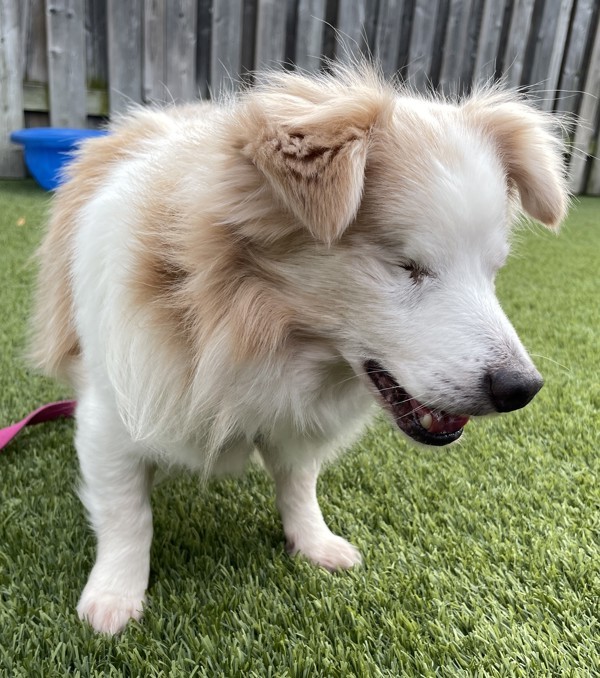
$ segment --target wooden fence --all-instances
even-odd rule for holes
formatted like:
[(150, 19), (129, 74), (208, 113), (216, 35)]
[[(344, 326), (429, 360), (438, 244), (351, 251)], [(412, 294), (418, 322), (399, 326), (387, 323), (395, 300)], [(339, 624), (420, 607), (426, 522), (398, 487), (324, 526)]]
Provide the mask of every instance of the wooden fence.
[(572, 192), (600, 195), (600, 161), (595, 157), (599, 143), (600, 111), (600, 0), (0, 0), (0, 177), (23, 175), (21, 153), (7, 141), (10, 131), (24, 126), (94, 126), (131, 104), (205, 98), (252, 80), (252, 72), (275, 66), (290, 68), (292, 63), (308, 71), (326, 67), (327, 58), (347, 59), (361, 53), (374, 56), (388, 75), (396, 74), (419, 90), (431, 88), (447, 93), (468, 91), (473, 82), (503, 77), (509, 86), (526, 86), (544, 110), (577, 115), (568, 129), (572, 149), (569, 169)]

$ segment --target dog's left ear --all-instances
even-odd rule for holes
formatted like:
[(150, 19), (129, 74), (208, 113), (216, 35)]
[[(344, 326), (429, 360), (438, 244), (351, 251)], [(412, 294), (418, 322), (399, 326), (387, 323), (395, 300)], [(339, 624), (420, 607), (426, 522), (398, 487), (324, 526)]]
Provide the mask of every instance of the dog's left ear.
[(552, 117), (517, 99), (513, 95), (499, 91), (477, 93), (464, 103), (464, 110), (495, 142), (510, 181), (514, 182), (519, 192), (523, 209), (531, 217), (552, 229), (557, 229), (567, 212), (568, 195), (563, 165), (564, 145), (554, 130), (556, 122)]
[(362, 101), (357, 105), (347, 101), (334, 104), (317, 105), (311, 113), (291, 120), (269, 120), (267, 112), (265, 125), (259, 138), (246, 147), (245, 152), (265, 177), (281, 202), (321, 242), (330, 243), (338, 239), (355, 217), (361, 202), (370, 133), (377, 116), (376, 107)]

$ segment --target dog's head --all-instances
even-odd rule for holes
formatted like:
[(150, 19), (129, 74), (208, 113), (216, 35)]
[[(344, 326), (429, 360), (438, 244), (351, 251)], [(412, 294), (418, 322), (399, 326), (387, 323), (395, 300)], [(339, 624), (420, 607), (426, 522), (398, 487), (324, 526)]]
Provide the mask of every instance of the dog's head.
[(521, 210), (550, 228), (556, 228), (566, 214), (567, 196), (562, 170), (561, 144), (553, 132), (553, 120), (511, 94), (492, 89), (479, 91), (460, 103), (415, 97), (381, 83), (373, 73), (341, 74), (316, 79), (283, 75), (252, 97), (251, 133), (242, 153), (260, 171), (262, 192), (282, 210), (283, 222), (304, 232), (277, 261), (282, 286), (296, 289), (315, 333), (327, 336), (404, 432), (416, 441), (440, 446), (458, 439), (469, 416), (514, 410), (525, 406), (541, 388), (543, 382), (495, 297), (494, 278), (508, 256), (511, 230)]

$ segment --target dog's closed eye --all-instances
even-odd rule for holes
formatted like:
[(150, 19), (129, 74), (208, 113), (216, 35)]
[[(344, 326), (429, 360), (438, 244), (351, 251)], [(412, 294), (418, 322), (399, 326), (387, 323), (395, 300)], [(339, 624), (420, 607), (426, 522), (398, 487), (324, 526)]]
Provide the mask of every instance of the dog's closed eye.
[(432, 276), (431, 271), (413, 261), (405, 261), (398, 264), (400, 268), (406, 271), (410, 274), (410, 279), (415, 283), (420, 283), (427, 277)]

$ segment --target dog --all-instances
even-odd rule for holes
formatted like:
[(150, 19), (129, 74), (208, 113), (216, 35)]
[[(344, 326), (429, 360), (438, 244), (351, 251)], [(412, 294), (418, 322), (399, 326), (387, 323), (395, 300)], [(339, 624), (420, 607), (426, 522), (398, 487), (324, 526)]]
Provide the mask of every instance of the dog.
[(440, 447), (458, 440), (469, 418), (524, 407), (542, 387), (542, 379), (496, 299), (493, 279), (508, 257), (511, 234), (522, 213), (554, 230), (563, 220), (569, 204), (562, 163), (563, 146), (552, 117), (535, 109), (517, 94), (486, 86), (457, 101), (415, 94), (383, 79), (372, 66), (360, 65), (311, 76), (293, 72), (272, 73), (255, 86), (227, 100), (154, 110), (138, 109), (113, 124), (111, 134), (85, 143), (54, 199), (49, 226), (40, 248), (31, 358), (44, 373), (69, 381), (78, 399), (75, 440), (82, 476), (80, 493), (97, 538), (97, 558), (78, 604), (78, 614), (100, 632), (115, 633), (141, 615), (148, 583), (152, 522), (150, 499), (154, 468), (185, 468), (204, 477), (242, 470), (255, 449), (272, 476), (288, 550), (332, 571), (360, 564), (358, 549), (328, 529), (316, 500), (318, 470), (358, 437), (379, 405), (410, 440)]

